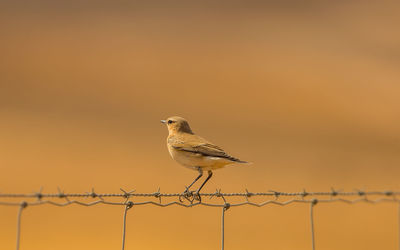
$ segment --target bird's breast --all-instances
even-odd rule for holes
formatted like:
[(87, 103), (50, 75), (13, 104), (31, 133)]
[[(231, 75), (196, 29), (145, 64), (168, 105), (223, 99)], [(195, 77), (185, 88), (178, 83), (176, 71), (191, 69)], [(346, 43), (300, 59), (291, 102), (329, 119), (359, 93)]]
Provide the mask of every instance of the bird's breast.
[(196, 154), (188, 152), (181, 151), (176, 149), (169, 145), (168, 144), (168, 149), (171, 156), (174, 160), (183, 165), (187, 167), (194, 168), (199, 163), (199, 159), (201, 156), (200, 154)]

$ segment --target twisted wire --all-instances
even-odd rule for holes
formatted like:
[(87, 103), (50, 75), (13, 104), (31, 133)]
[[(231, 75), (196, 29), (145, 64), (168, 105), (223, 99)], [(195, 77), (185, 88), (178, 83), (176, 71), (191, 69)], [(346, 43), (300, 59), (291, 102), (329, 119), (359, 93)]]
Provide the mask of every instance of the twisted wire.
[[(235, 193), (222, 193), (218, 190), (213, 193), (202, 193), (199, 195), (206, 197), (220, 196), (231, 197), (242, 197), (265, 196), (312, 196), (361, 196), (378, 195), (393, 196), (400, 195), (400, 191), (362, 191), (360, 190), (348, 192), (336, 191), (334, 190), (326, 192), (309, 192), (305, 191), (299, 192), (280, 192), (276, 191), (262, 192), (256, 192), (256, 193), (245, 191), (247, 192)], [(95, 193), (93, 189), (91, 192), (79, 193), (65, 193), (61, 192), (55, 193), (43, 193), (39, 192), (26, 194), (27, 193), (0, 193), (0, 198), (66, 198), (64, 197), (86, 198), (90, 197), (94, 198), (99, 197), (99, 198), (114, 197), (155, 197), (153, 196), (162, 197), (179, 197), (183, 194), (179, 193), (160, 193), (159, 191), (151, 193), (135, 193), (134, 191), (118, 193)]]

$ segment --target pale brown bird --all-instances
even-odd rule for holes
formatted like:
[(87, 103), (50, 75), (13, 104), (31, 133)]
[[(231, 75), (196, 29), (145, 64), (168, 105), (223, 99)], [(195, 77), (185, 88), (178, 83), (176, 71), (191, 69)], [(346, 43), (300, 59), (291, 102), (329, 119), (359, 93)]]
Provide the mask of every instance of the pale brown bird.
[(221, 148), (199, 136), (194, 134), (185, 118), (174, 116), (165, 120), (161, 120), (162, 123), (166, 124), (169, 132), (167, 140), (167, 146), (170, 154), (173, 159), (184, 166), (199, 172), (199, 174), (191, 184), (185, 189), (184, 196), (187, 197), (193, 194), (189, 190), (195, 182), (199, 180), (202, 176), (204, 171), (208, 171), (208, 176), (198, 189), (196, 190), (194, 198), (201, 200), (199, 193), (208, 180), (212, 177), (212, 171), (218, 169), (222, 168), (227, 165), (235, 163), (247, 163), (229, 155)]

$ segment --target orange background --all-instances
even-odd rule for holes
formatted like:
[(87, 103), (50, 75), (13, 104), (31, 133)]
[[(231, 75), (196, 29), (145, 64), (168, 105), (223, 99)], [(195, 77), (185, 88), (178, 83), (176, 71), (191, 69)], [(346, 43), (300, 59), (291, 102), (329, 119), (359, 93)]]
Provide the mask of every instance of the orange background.
[[(233, 166), (216, 172), (203, 191), (212, 192), (219, 188), (226, 192), (261, 191), (329, 191), (331, 187), (346, 190), (399, 190), (400, 138), (400, 5), (398, 1), (305, 1), (202, 1), (143, 2), (139, 1), (10, 1), (0, 3), (0, 193), (32, 193), (43, 187), (43, 192), (57, 192), (57, 186), (66, 192), (89, 192), (93, 186), (96, 192), (119, 193), (119, 188), (141, 192), (182, 192), (198, 173), (179, 166), (170, 158), (166, 146), (167, 129), (158, 121), (172, 115), (188, 118), (194, 131), (225, 149), (234, 156), (253, 162), (252, 166)], [(21, 249), (120, 249), (123, 207), (99, 206), (89, 208), (77, 206), (60, 208), (50, 206), (28, 207), (22, 216)], [(220, 249), (220, 209), (197, 207), (193, 208), (140, 206), (128, 211), (126, 249)], [(393, 204), (368, 205), (318, 204), (315, 211), (316, 249), (397, 249), (397, 206)], [(294, 204), (286, 207), (267, 206), (262, 208), (249, 207), (231, 208), (226, 215), (226, 249), (311, 249), (308, 204)], [(14, 249), (17, 208), (0, 206), (0, 249)]]

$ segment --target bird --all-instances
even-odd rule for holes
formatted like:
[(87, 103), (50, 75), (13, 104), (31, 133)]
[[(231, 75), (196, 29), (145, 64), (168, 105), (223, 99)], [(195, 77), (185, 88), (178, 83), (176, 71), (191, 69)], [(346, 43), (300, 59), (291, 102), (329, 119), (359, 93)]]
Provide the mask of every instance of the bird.
[[(213, 175), (213, 171), (224, 167), (231, 164), (238, 163), (244, 164), (248, 163), (232, 156), (228, 154), (220, 147), (195, 134), (192, 130), (187, 120), (178, 116), (172, 116), (165, 120), (160, 121), (167, 126), (169, 134), (167, 138), (167, 148), (172, 158), (177, 162), (190, 169), (197, 170), (199, 174), (189, 186), (187, 186), (182, 196), (189, 200), (188, 197), (192, 197), (200, 202), (201, 202), (200, 191)], [(203, 171), (207, 171), (208, 175), (206, 179), (194, 193), (188, 190), (203, 176)]]

